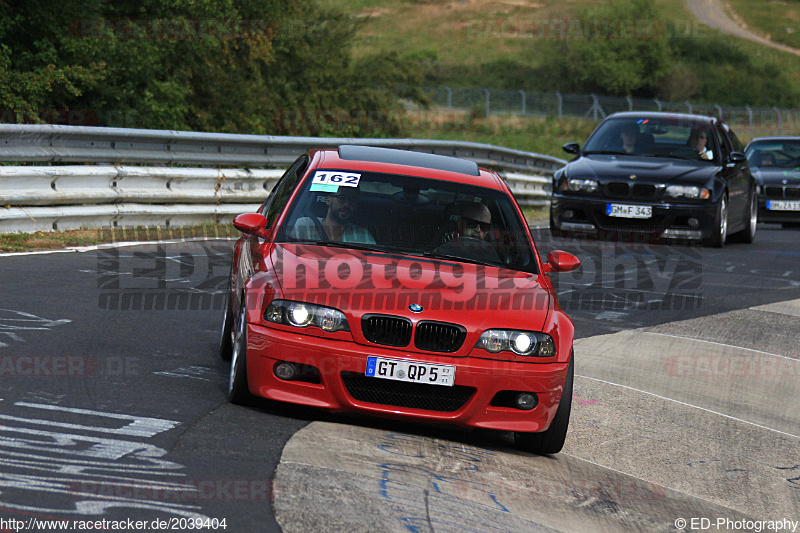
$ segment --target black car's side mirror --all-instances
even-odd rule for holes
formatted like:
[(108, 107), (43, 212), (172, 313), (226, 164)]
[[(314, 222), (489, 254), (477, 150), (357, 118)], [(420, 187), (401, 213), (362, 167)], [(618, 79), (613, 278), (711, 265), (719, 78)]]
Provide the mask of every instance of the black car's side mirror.
[(571, 143), (567, 143), (562, 146), (563, 151), (570, 154), (579, 154), (580, 150), (580, 146), (578, 143), (572, 142)]
[(731, 152), (730, 157), (730, 161), (735, 163), (739, 163), (743, 162), (747, 160), (746, 156), (743, 153), (734, 151), (735, 152)]

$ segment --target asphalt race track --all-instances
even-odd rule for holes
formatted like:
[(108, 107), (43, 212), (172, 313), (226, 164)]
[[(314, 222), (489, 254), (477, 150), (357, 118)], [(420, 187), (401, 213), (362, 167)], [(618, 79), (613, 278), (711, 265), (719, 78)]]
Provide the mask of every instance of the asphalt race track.
[(800, 519), (800, 232), (762, 225), (753, 245), (731, 243), (721, 250), (683, 246), (551, 239), (545, 230), (536, 231), (541, 253), (563, 248), (581, 257), (583, 269), (557, 277), (561, 302), (577, 325), (575, 396), (565, 451), (555, 456), (536, 456), (514, 450), (510, 435), (333, 415), (263, 400), (244, 408), (225, 402), (227, 366), (215, 353), (222, 312), (221, 298), (231, 241), (212, 240), (108, 247), (40, 254), (0, 254), (0, 378), (0, 531), (16, 529), (7, 520), (134, 520), (187, 526), (186, 520), (202, 519), (207, 530), (234, 531), (755, 531), (756, 523)]

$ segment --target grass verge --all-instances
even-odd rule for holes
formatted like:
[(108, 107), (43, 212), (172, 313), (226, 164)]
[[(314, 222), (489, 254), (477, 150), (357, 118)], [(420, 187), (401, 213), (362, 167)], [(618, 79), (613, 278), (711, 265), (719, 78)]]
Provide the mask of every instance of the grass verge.
[(59, 249), (119, 242), (132, 242), (200, 238), (212, 239), (217, 238), (239, 237), (240, 233), (230, 224), (205, 224), (180, 228), (160, 228), (150, 227), (99, 229), (82, 229), (47, 232), (0, 234), (0, 252), (15, 252)]

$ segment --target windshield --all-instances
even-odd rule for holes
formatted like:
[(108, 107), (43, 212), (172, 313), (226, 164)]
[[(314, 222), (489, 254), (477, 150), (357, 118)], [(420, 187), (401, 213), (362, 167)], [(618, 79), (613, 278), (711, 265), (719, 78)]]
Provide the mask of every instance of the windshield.
[(293, 243), (309, 243), (463, 261), (537, 273), (538, 269), (525, 226), (510, 198), (502, 191), (450, 182), (402, 175), (317, 169), (302, 185), (276, 237), (278, 242)]
[(795, 140), (765, 141), (757, 141), (750, 144), (747, 149), (746, 154), (749, 163), (751, 167), (764, 169), (775, 168), (789, 168), (794, 169), (800, 166), (800, 139)]
[(600, 125), (590, 137), (583, 149), (583, 153), (603, 153), (677, 158), (701, 161), (716, 161), (718, 152), (717, 144), (710, 127), (700, 121), (665, 118), (659, 119), (630, 117), (607, 120)]

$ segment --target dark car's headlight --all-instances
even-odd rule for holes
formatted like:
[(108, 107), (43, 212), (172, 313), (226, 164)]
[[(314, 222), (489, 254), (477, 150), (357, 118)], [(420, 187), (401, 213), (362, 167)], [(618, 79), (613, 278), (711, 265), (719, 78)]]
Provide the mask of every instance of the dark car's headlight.
[(665, 195), (669, 197), (676, 198), (683, 197), (693, 199), (706, 199), (710, 198), (710, 192), (708, 188), (695, 186), (671, 185), (665, 189)]
[(283, 300), (274, 300), (268, 307), (264, 315), (266, 321), (302, 328), (310, 326), (316, 326), (327, 332), (350, 331), (346, 317), (343, 312), (336, 309), (302, 302)]
[(479, 339), (475, 347), (484, 349), (491, 353), (498, 353), (502, 351), (511, 351), (519, 356), (542, 357), (552, 357), (556, 355), (555, 345), (552, 337), (544, 333), (527, 331), (491, 329), (484, 332)]
[(599, 185), (597, 181), (592, 179), (570, 178), (566, 180), (564, 188), (572, 192), (586, 192), (590, 193), (595, 192), (598, 190)]

